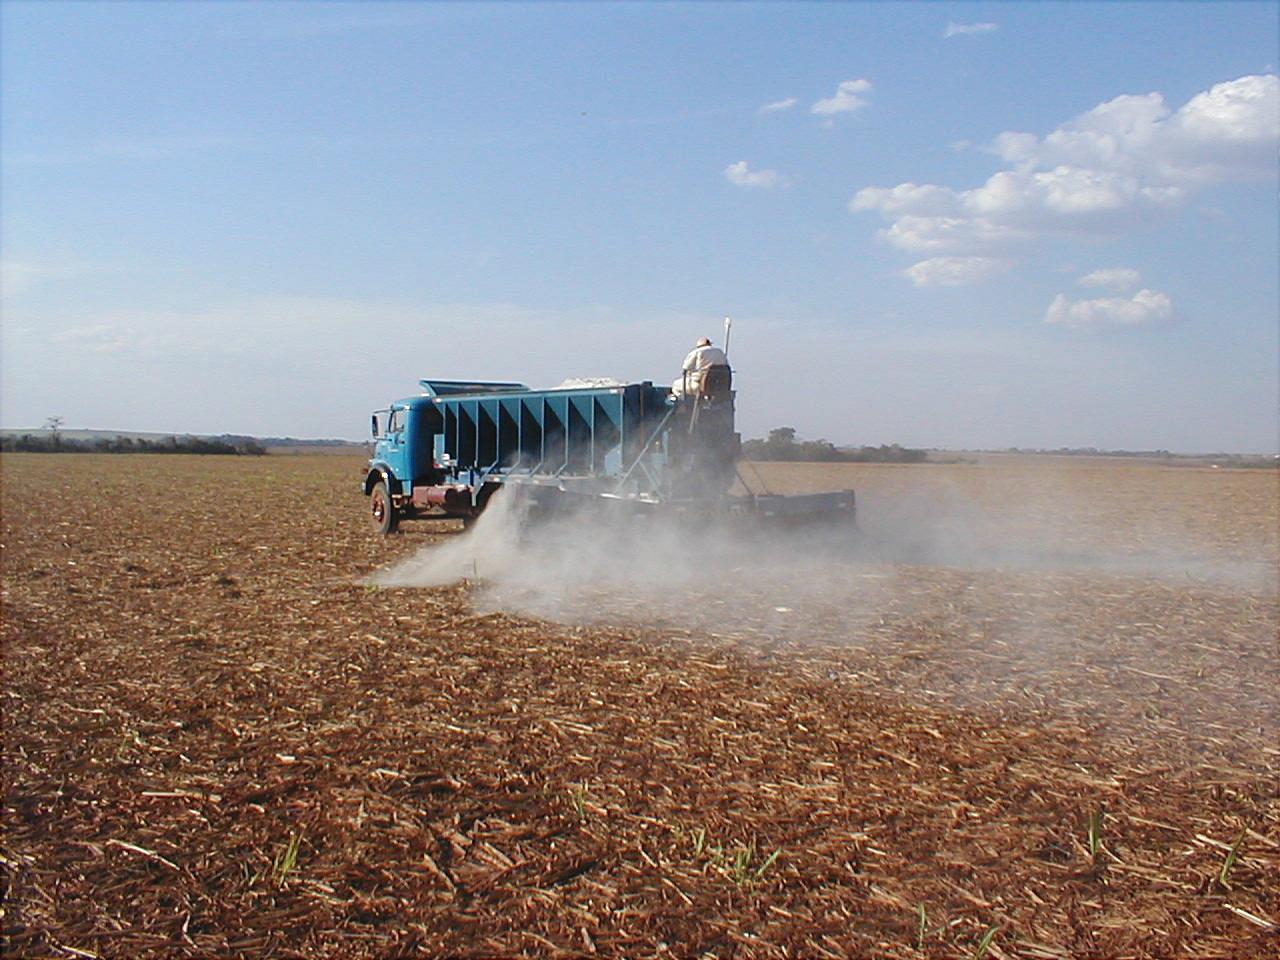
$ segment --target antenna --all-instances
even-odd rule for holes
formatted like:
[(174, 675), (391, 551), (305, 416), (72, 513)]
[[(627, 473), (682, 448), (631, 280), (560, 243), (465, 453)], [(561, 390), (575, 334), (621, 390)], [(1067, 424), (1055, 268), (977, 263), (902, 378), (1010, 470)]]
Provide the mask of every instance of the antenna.
[(724, 319), (724, 351), (727, 360), (728, 355), (732, 321), (730, 317), (726, 316)]

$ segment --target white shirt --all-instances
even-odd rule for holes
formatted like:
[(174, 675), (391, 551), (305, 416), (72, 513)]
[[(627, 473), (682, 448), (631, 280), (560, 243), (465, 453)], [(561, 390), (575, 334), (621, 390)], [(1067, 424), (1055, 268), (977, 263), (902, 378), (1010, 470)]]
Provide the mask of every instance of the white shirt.
[(727, 357), (720, 348), (711, 345), (697, 347), (686, 356), (682, 369), (686, 371), (702, 371), (710, 367), (720, 365), (728, 365)]

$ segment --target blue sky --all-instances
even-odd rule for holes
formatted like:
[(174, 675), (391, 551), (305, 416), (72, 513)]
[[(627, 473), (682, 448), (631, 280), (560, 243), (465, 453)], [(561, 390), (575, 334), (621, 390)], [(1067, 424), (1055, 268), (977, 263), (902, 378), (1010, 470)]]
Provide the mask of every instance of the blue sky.
[(21, 428), (61, 414), (69, 427), (361, 437), (369, 410), (414, 390), (418, 377), (494, 377), (550, 386), (569, 376), (670, 379), (692, 341), (733, 315), (741, 429), (750, 436), (782, 424), (839, 442), (961, 447), (1067, 446), (1274, 451), (1277, 446), (1277, 132), (1280, 127), (1276, 4), (214, 4), (0, 4), (3, 297), (0, 423)]

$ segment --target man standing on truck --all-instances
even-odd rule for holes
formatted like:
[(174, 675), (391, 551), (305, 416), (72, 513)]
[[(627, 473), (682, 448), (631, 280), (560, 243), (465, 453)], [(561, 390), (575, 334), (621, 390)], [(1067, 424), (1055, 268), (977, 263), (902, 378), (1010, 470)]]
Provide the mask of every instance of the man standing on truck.
[(678, 398), (685, 396), (697, 396), (702, 387), (706, 372), (713, 367), (728, 367), (728, 361), (724, 351), (713, 345), (709, 337), (700, 337), (696, 343), (694, 348), (684, 359), (681, 376), (673, 383), (672, 392)]

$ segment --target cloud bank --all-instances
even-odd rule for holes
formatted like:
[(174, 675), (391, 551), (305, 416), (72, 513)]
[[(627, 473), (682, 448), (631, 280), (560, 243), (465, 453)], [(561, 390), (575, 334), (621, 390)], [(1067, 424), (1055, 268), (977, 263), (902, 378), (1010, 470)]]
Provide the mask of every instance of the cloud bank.
[(1052, 234), (1108, 235), (1124, 232), (1181, 207), (1191, 192), (1218, 183), (1276, 176), (1276, 149), (1280, 141), (1280, 77), (1257, 74), (1218, 84), (1171, 112), (1161, 94), (1125, 95), (1107, 101), (1042, 136), (1009, 130), (996, 136), (990, 149), (1010, 167), (994, 174), (982, 185), (968, 189), (907, 182), (891, 187), (868, 186), (858, 191), (848, 205), (853, 212), (878, 212), (889, 224), (880, 235), (893, 246), (912, 253), (986, 254), (995, 248)]

